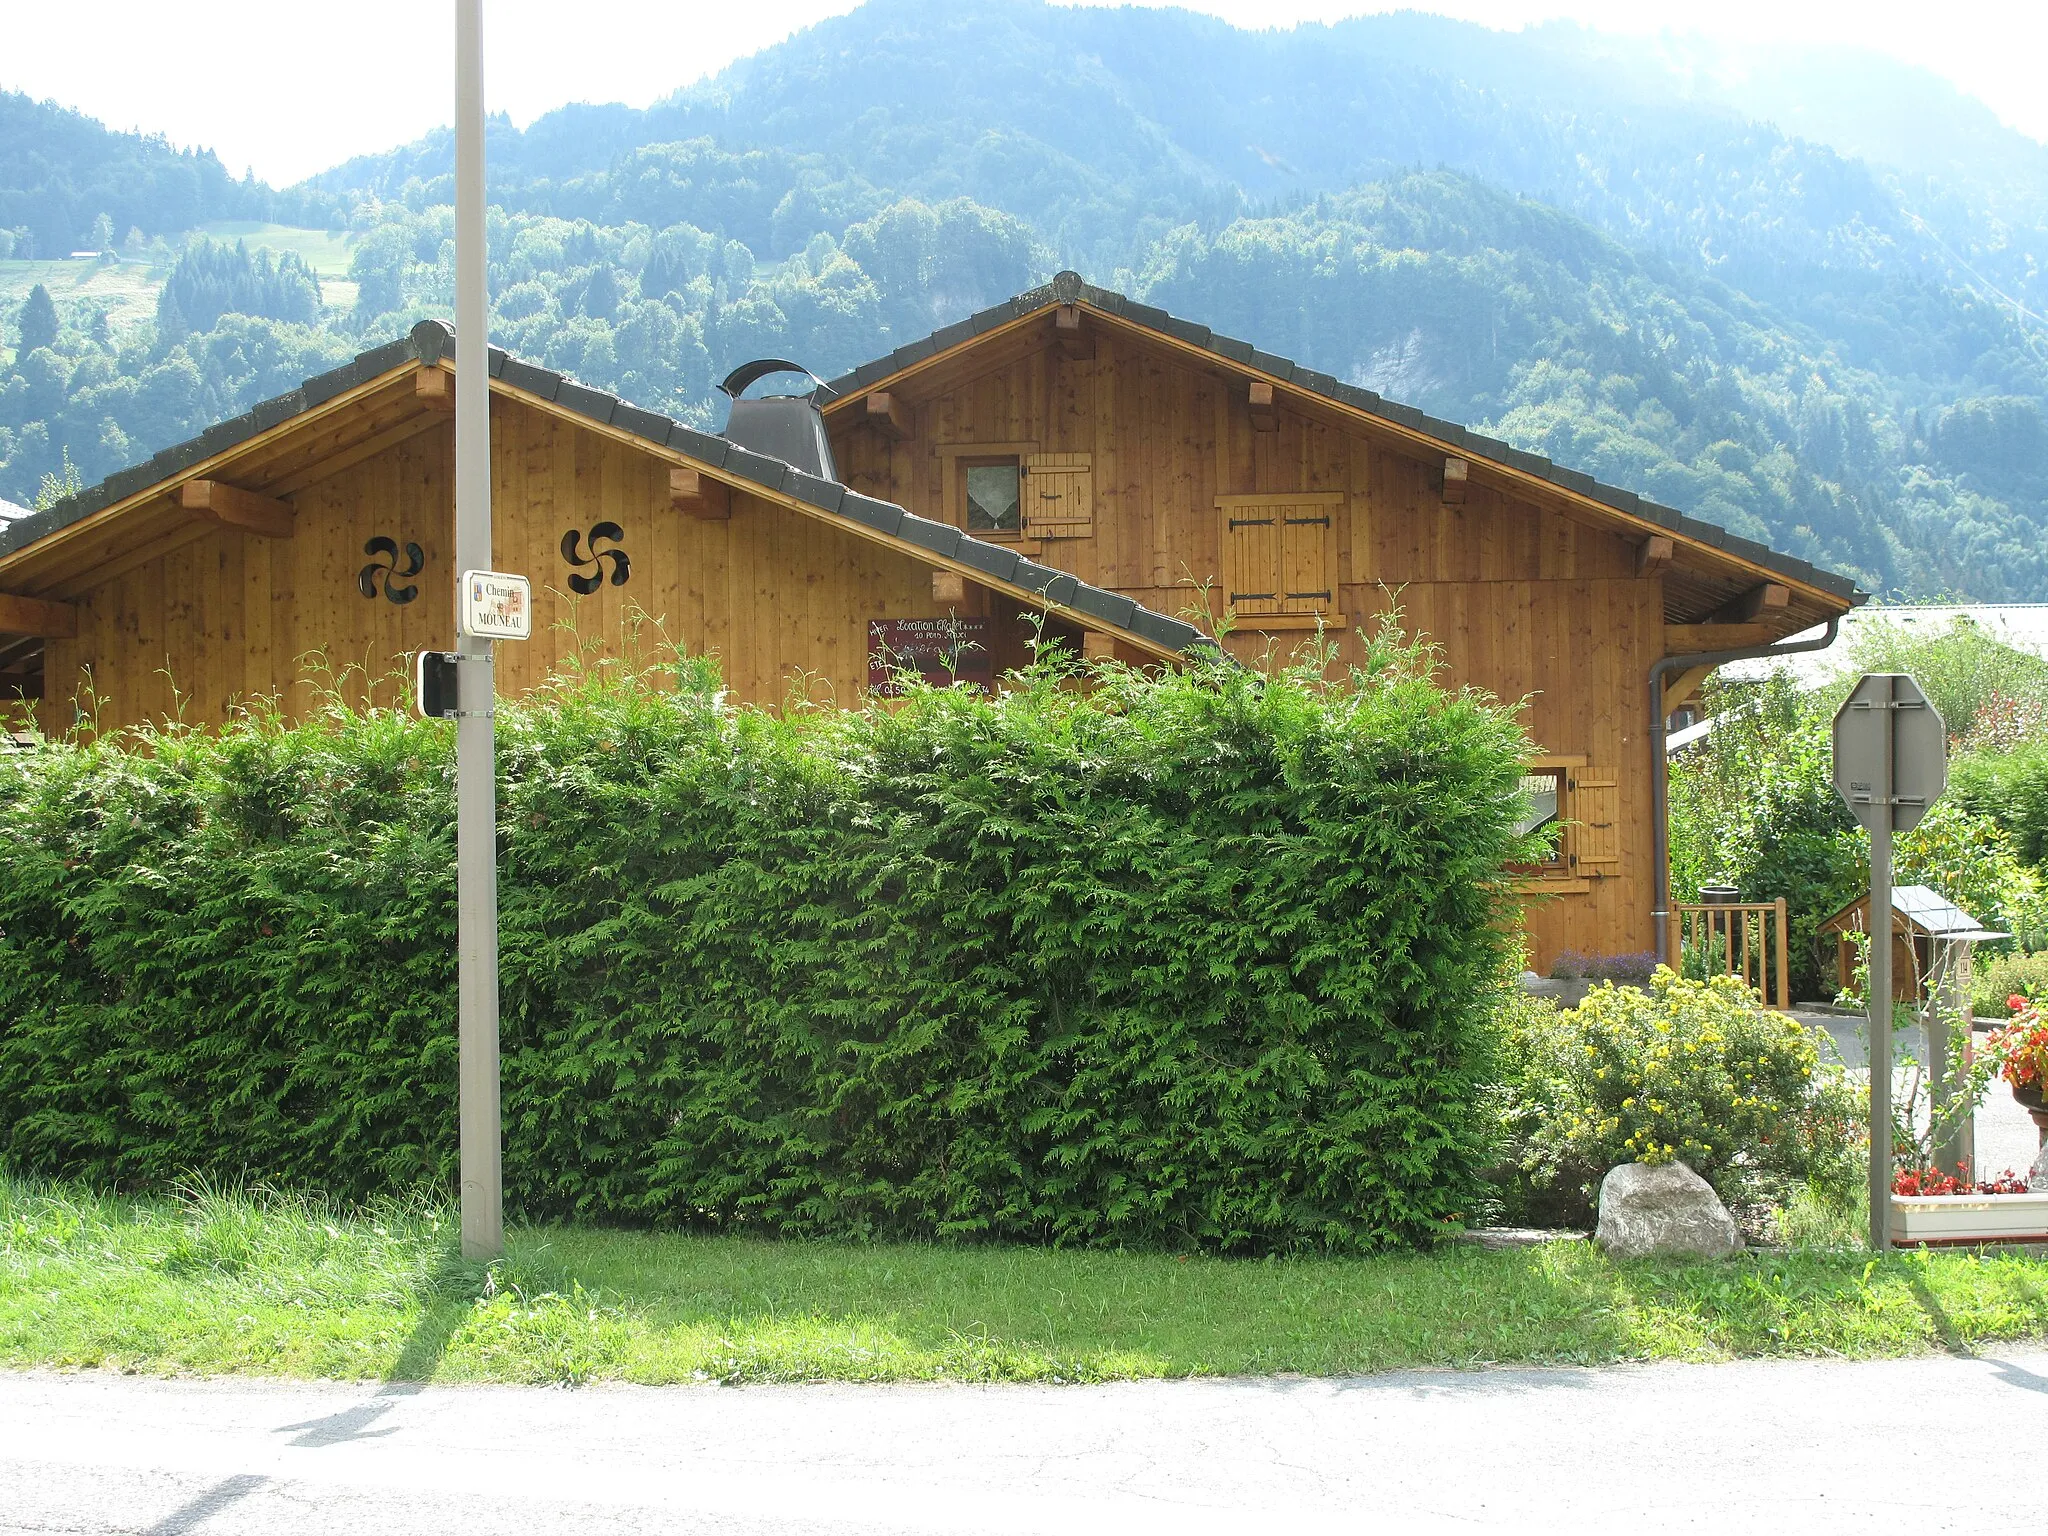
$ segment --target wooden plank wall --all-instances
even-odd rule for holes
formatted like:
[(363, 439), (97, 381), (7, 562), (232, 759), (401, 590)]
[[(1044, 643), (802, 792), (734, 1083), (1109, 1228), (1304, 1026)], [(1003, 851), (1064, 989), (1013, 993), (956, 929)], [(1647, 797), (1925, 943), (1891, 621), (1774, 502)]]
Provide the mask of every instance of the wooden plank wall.
[[(731, 520), (697, 520), (671, 508), (667, 462), (539, 409), (493, 400), (495, 563), (531, 575), (536, 593), (535, 639), (499, 646), (501, 690), (529, 691), (576, 657), (658, 659), (666, 642), (718, 656), (735, 699), (777, 707), (797, 689), (818, 701), (855, 701), (866, 684), (866, 625), (870, 619), (945, 617), (923, 562), (757, 498), (736, 495)], [(276, 541), (221, 530), (82, 595), (80, 637), (50, 644), (44, 729), (60, 731), (93, 707), (87, 677), (107, 727), (166, 717), (217, 725), (241, 701), (274, 694), (293, 718), (313, 707), (328, 676), (351, 703), (397, 704), (408, 697), (410, 653), (453, 644), (452, 425), (437, 428), (298, 491), (296, 536)], [(366, 540), (379, 535), (420, 545), (427, 561), (410, 605), (363, 597), (357, 585)], [(593, 523), (616, 522), (631, 566), (627, 584), (577, 596), (567, 578), (593, 569), (569, 565), (560, 546), (565, 531), (578, 530), (587, 560)], [(998, 664), (1010, 667), (1024, 659), (1016, 608), (978, 593), (960, 608), (999, 619)]]
[[(296, 493), (297, 532), (286, 540), (218, 530), (80, 596), (80, 635), (47, 647), (45, 729), (62, 729), (80, 712), (110, 727), (167, 718), (218, 725), (238, 703), (273, 695), (293, 718), (304, 714), (330, 685), (352, 702), (394, 703), (403, 696), (404, 654), (424, 646), (445, 644), (452, 628), (451, 503), (452, 428), (428, 432)], [(406, 606), (362, 597), (357, 585), (367, 539), (380, 535), (419, 544), (427, 560), (416, 599)]]
[[(1029, 344), (1006, 338), (944, 373), (892, 391), (911, 408), (913, 432), (896, 441), (867, 426), (834, 426), (835, 451), (847, 483), (936, 519), (946, 516), (941, 445), (1032, 442), (1038, 451), (1093, 455), (1095, 537), (1044, 542), (1032, 556), (1172, 614), (1194, 605), (1197, 585), (1221, 576), (1220, 494), (1342, 490), (1348, 496), (1337, 529), (1342, 661), (1363, 649), (1354, 627), (1398, 607), (1403, 624), (1441, 646), (1449, 683), (1477, 685), (1504, 700), (1528, 699), (1526, 722), (1542, 753), (1587, 758), (1587, 771), (1619, 782), (1621, 859), (1612, 877), (1529, 904), (1527, 931), (1539, 969), (1567, 948), (1610, 954), (1651, 948), (1650, 816), (1643, 680), (1664, 645), (1661, 580), (1638, 577), (1630, 541), (1475, 483), (1462, 507), (1442, 504), (1436, 467), (1334, 416), (1316, 417), (1281, 405), (1270, 428), (1256, 427), (1239, 384), (1157, 346), (1099, 326), (1092, 359), (1066, 359), (1045, 333)], [(1291, 655), (1304, 638), (1299, 631), (1239, 632), (1230, 649), (1246, 660)]]

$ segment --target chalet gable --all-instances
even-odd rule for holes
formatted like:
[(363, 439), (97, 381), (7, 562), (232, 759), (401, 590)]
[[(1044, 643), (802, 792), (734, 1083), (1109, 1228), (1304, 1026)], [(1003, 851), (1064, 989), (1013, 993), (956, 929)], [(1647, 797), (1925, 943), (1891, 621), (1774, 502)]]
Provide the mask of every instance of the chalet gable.
[[(1638, 573), (1660, 576), (1673, 649), (1701, 651), (1765, 644), (1839, 615), (1867, 598), (1846, 578), (1548, 460), (1354, 386), (1062, 271), (1053, 281), (897, 349), (831, 382), (827, 419), (836, 434), (864, 425), (884, 436), (906, 436), (920, 401), (1038, 356), (1084, 362), (1093, 357), (1095, 337), (1105, 334), (1214, 377), (1233, 394), (1234, 410), (1260, 429), (1290, 414), (1327, 422), (1422, 463), (1444, 507), (1458, 508), (1488, 490), (1627, 540)], [(1278, 550), (1256, 556), (1261, 569), (1290, 558)], [(1253, 520), (1233, 520), (1232, 532), (1246, 538)], [(1283, 608), (1291, 601), (1283, 595), (1269, 600)]]
[[(358, 464), (393, 452), (450, 421), (454, 394), (452, 328), (429, 320), (411, 332), (43, 511), (0, 523), (0, 684), (36, 672), (44, 643), (75, 632), (74, 602), (84, 594), (225, 528), (266, 540), (293, 537), (299, 493)], [(735, 496), (750, 497), (917, 558), (935, 572), (935, 587), (950, 578), (1070, 620), (1082, 630), (1109, 634), (1137, 655), (1161, 660), (1209, 643), (1196, 628), (1002, 547), (811, 475), (492, 348), (488, 354), (493, 398), (564, 420), (669, 464), (670, 495), (678, 515), (725, 516)]]

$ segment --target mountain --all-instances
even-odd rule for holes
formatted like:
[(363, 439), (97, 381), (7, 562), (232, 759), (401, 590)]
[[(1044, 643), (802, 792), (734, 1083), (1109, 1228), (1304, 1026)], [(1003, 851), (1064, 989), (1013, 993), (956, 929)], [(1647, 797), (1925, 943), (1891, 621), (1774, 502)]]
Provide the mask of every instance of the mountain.
[(16, 259), (59, 258), (76, 249), (92, 248), (93, 225), (105, 215), (117, 239), (136, 229), (145, 237), (177, 234), (204, 222), (223, 219), (304, 219), (319, 198), (279, 193), (254, 179), (235, 180), (211, 151), (173, 148), (163, 137), (113, 131), (80, 113), (18, 93), (0, 92), (0, 228), (9, 234), (6, 253)]
[[(2048, 598), (2048, 489), (2033, 457), (2047, 413), (2048, 153), (1927, 73), (1853, 50), (1793, 58), (1547, 26), (1511, 35), (1412, 13), (1251, 34), (1185, 11), (1050, 6), (1035, 0), (872, 0), (648, 108), (582, 104), (491, 132), (495, 333), (505, 343), (603, 386), (708, 423), (717, 371), (753, 355), (796, 355), (828, 374), (1033, 283), (1060, 265), (1859, 576), (1872, 590)], [(451, 305), (447, 134), (350, 162), (281, 194), (355, 231), (352, 309), (226, 319), (222, 333), (116, 338), (94, 364), (80, 318), (0, 387), (0, 493), (24, 495), (64, 447), (94, 474), (180, 420), (247, 404), (257, 381), (322, 350), (362, 344)]]
[[(2048, 308), (2047, 150), (1997, 125), (1986, 110), (1930, 75), (1867, 52), (1788, 56), (1609, 38), (1564, 25), (1511, 34), (1411, 12), (1250, 34), (1187, 11), (1056, 6), (1033, 0), (871, 0), (649, 108), (570, 106), (491, 143), (494, 182), (529, 207), (584, 217), (622, 213), (612, 163), (640, 146), (708, 137), (726, 151), (780, 150), (926, 201), (964, 195), (1028, 219), (1066, 259), (1095, 266), (1127, 259), (1130, 243), (1170, 227), (1421, 168), (1453, 168), (1570, 210), (1631, 244), (1732, 269), (1740, 282), (1803, 268), (1944, 270), (1941, 246), (1915, 223), (1968, 166), (2023, 193), (2031, 207), (2012, 227), (1956, 230), (1961, 248)], [(352, 161), (312, 183), (322, 189), (396, 195), (409, 179), (431, 184), (453, 165), (450, 141), (440, 134), (389, 154)], [(1864, 143), (1910, 148), (1916, 163), (1890, 166), (1857, 159)], [(1810, 122), (1856, 144), (1787, 136)], [(1984, 176), (1962, 176), (1964, 202), (1984, 201)], [(1786, 108), (1775, 127), (1762, 103)]]

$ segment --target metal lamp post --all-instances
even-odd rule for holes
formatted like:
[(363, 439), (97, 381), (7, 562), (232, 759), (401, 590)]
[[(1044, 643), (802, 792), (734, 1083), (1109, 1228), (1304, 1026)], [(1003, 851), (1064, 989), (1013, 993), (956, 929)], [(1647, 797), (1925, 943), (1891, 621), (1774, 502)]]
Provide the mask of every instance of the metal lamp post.
[[(494, 709), (493, 640), (464, 632), (459, 641), (461, 710), (457, 723), (459, 962), (459, 1103), (461, 1252), (466, 1259), (494, 1259), (503, 1253)], [(492, 569), (484, 149), (485, 119), (482, 74), (482, 0), (456, 0), (456, 362), (455, 565), (466, 588), (470, 573)], [(457, 591), (458, 613), (467, 594)]]

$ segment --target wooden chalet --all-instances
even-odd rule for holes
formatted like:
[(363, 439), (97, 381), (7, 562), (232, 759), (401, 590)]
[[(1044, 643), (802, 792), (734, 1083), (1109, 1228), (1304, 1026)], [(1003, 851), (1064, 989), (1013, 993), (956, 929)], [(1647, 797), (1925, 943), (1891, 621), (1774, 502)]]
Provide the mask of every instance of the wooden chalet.
[[(928, 664), (940, 634), (981, 647), (961, 676), (1021, 662), (1028, 615), (1080, 649), (1144, 663), (1216, 643), (1256, 664), (1324, 628), (1346, 657), (1389, 605), (1442, 648), (1446, 680), (1529, 701), (1531, 821), (1563, 824), (1557, 858), (1527, 873), (1529, 932), (1539, 967), (1563, 949), (1612, 954), (1652, 947), (1661, 717), (1648, 711), (1653, 666), (1674, 708), (1727, 652), (1761, 647), (1844, 613), (1863, 597), (1843, 578), (1061, 273), (1054, 281), (865, 366), (821, 391), (836, 481), (748, 450), (492, 350), (495, 563), (534, 578), (535, 640), (499, 648), (502, 689), (534, 686), (579, 643), (620, 649), (662, 638), (718, 655), (736, 698), (774, 706), (795, 687), (848, 703), (886, 675), (882, 652)], [(89, 711), (103, 728), (168, 715), (216, 723), (241, 699), (272, 693), (293, 713), (314, 698), (306, 660), (321, 656), (353, 696), (396, 700), (404, 655), (452, 641), (452, 333), (435, 322), (46, 511), (0, 527), (0, 691), (25, 697), (53, 733)]]
[[(1865, 598), (1850, 581), (1644, 499), (1062, 273), (1049, 285), (947, 328), (833, 382), (825, 414), (845, 483), (1168, 614), (1205, 603), (1209, 629), (1229, 613), (1228, 650), (1245, 661), (1288, 650), (1321, 625), (1349, 658), (1360, 652), (1359, 628), (1390, 608), (1442, 648), (1446, 680), (1522, 700), (1542, 754), (1529, 763), (1532, 820), (1565, 823), (1556, 858), (1530, 875), (1529, 935), (1539, 968), (1565, 950), (1616, 955), (1655, 947), (1654, 909), (1669, 902), (1655, 877), (1664, 714), (1686, 701), (1726, 652), (1759, 648), (1840, 616)], [(1663, 708), (1649, 705), (1654, 666)]]
[[(453, 335), (433, 322), (55, 507), (0, 528), (0, 689), (31, 701), (47, 733), (89, 717), (104, 729), (172, 715), (198, 725), (222, 722), (241, 699), (273, 694), (296, 716), (330, 675), (350, 698), (395, 702), (404, 692), (406, 656), (453, 643)], [(652, 655), (663, 639), (718, 656), (735, 698), (774, 706), (800, 685), (815, 699), (854, 701), (894, 663), (941, 671), (934, 659), (970, 586), (976, 616), (958, 625), (973, 642), (951, 658), (965, 676), (988, 676), (1026, 659), (1026, 614), (1042, 615), (1049, 635), (1141, 662), (1209, 643), (1198, 630), (1015, 554), (491, 350), (494, 550), (497, 567), (530, 575), (535, 591), (534, 639), (499, 647), (499, 687), (515, 695), (542, 681), (580, 644)]]

